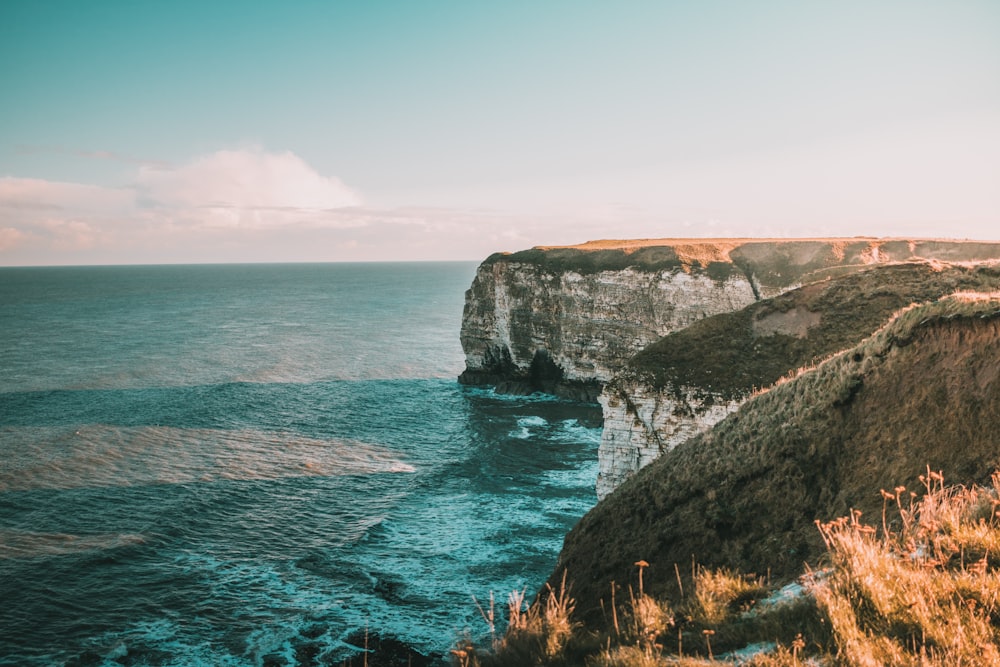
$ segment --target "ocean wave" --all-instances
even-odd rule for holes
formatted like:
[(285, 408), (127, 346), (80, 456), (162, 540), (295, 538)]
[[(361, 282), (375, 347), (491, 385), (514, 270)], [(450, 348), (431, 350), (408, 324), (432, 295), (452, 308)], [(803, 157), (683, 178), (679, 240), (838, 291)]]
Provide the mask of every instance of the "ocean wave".
[(540, 431), (544, 431), (544, 437), (551, 441), (568, 444), (584, 443), (589, 444), (599, 444), (601, 437), (601, 428), (588, 427), (581, 424), (575, 419), (568, 419), (552, 423), (541, 417), (535, 416), (518, 418), (516, 428), (508, 433), (508, 437), (515, 439), (524, 440), (531, 438)]
[(600, 444), (602, 432), (602, 427), (589, 427), (582, 424), (576, 419), (567, 419), (560, 422), (558, 431), (554, 434), (554, 438), (562, 442), (576, 442), (592, 444)]
[(519, 405), (552, 403), (557, 404), (576, 404), (579, 402), (549, 394), (538, 392), (526, 395), (498, 393), (495, 388), (471, 385), (461, 385), (463, 393), (473, 398), (490, 399), (502, 403)]
[(390, 450), (374, 444), (342, 439), (316, 439), (294, 433), (256, 430), (188, 429), (161, 426), (119, 427), (103, 424), (90, 424), (71, 429), (40, 427), (0, 427), (0, 440), (9, 443), (9, 455), (0, 465), (0, 492), (31, 490), (192, 483), (222, 480), (262, 480), (295, 477), (316, 477), (414, 472), (415, 468)]

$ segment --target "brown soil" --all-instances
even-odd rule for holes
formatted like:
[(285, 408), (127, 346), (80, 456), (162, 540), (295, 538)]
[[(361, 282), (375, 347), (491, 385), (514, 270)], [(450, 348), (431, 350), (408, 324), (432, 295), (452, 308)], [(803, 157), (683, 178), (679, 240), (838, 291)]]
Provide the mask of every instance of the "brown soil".
[[(683, 245), (692, 246), (711, 245), (721, 247), (736, 246), (748, 243), (795, 243), (806, 242), (839, 243), (903, 241), (909, 242), (912, 240), (899, 238), (859, 237), (846, 238), (842, 237), (764, 238), (668, 238), (646, 239), (605, 239), (588, 241), (580, 244), (560, 246), (536, 246), (536, 248), (545, 250), (566, 248), (584, 250), (618, 249), (633, 250), (653, 246), (674, 246)], [(968, 244), (984, 243), (979, 241), (948, 239), (913, 239), (912, 242), (925, 243)], [(994, 243), (992, 240), (985, 243)]]
[(497, 253), (486, 259), (484, 264), (496, 262), (517, 262), (537, 265), (555, 274), (573, 270), (583, 274), (629, 268), (645, 271), (681, 270), (686, 271), (703, 271), (715, 279), (724, 280), (735, 270), (752, 277), (757, 284), (771, 295), (790, 286), (822, 279), (829, 276), (879, 263), (932, 259), (955, 262), (1000, 259), (1000, 242), (926, 239), (855, 238), (799, 239), (656, 239), (592, 241), (574, 246), (541, 246), (514, 253)]
[(943, 471), (949, 483), (986, 482), (1000, 462), (1000, 301), (994, 299), (972, 308), (951, 300), (912, 309), (864, 343), (746, 403), (741, 410), (709, 431), (688, 441), (644, 469), (586, 515), (567, 537), (553, 581), (568, 571), (581, 618), (592, 624), (602, 624), (602, 602), (613, 582), (636, 585), (636, 561), (643, 559), (651, 564), (644, 574), (647, 592), (677, 597), (675, 563), (683, 576), (691, 571), (691, 562), (769, 575), (778, 581), (800, 574), (804, 563), (815, 564), (823, 549), (814, 521), (845, 516), (852, 507), (862, 509), (869, 523), (878, 523), (882, 504), (877, 489), (904, 485), (914, 491), (926, 466)]

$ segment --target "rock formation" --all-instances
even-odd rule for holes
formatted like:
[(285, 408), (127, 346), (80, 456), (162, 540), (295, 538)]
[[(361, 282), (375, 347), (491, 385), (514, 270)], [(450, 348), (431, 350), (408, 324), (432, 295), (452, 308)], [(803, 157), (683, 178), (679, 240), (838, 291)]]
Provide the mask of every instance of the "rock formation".
[(592, 401), (629, 358), (663, 336), (711, 315), (737, 310), (757, 301), (808, 283), (875, 264), (926, 258), (954, 261), (1000, 257), (1000, 243), (855, 238), (818, 240), (766, 240), (730, 239), (602, 241), (567, 247), (542, 247), (516, 253), (492, 255), (482, 263), (467, 294), (460, 339), (466, 355), (466, 369), (460, 378), (462, 383), (495, 386), (498, 391), (513, 393), (543, 391)]

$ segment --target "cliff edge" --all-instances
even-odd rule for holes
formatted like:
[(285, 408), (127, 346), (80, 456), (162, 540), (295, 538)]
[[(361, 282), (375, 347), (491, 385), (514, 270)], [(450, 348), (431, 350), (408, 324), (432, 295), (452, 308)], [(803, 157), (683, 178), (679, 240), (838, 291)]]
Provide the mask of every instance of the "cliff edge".
[(539, 247), (511, 254), (494, 254), (481, 264), (466, 297), (461, 333), (467, 368), (458, 379), (465, 384), (493, 386), (502, 393), (526, 393), (541, 391), (595, 402), (604, 386), (634, 354), (661, 338), (708, 316), (738, 310), (752, 303), (828, 277), (849, 273), (878, 264), (927, 259), (950, 261), (977, 261), (1000, 257), (1000, 243), (936, 240), (854, 238), (850, 239), (659, 239), (624, 241), (595, 241), (575, 246)]

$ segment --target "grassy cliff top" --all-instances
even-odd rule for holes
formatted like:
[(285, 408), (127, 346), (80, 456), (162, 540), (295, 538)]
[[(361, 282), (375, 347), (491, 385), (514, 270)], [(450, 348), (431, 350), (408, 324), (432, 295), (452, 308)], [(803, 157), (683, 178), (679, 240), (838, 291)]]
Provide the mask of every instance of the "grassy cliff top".
[(861, 242), (870, 243), (887, 243), (892, 242), (965, 244), (998, 243), (991, 241), (940, 238), (934, 239), (911, 239), (899, 237), (837, 237), (759, 238), (750, 237), (686, 238), (674, 237), (672, 238), (638, 239), (604, 239), (587, 241), (583, 243), (561, 246), (535, 246), (540, 249), (549, 250), (566, 248), (583, 250), (624, 249), (629, 251), (652, 246), (686, 246), (699, 247), (732, 248), (750, 243), (780, 244), (791, 243), (817, 243), (844, 244)]
[(611, 385), (636, 380), (657, 388), (696, 388), (726, 399), (743, 398), (757, 389), (769, 386), (788, 373), (858, 343), (888, 321), (895, 312), (913, 303), (931, 301), (958, 291), (1000, 290), (1000, 265), (981, 265), (972, 267), (923, 262), (878, 265), (851, 274), (811, 284), (756, 303), (741, 310), (709, 317), (664, 337), (638, 353)]
[(821, 278), (846, 269), (879, 263), (920, 259), (936, 259), (955, 262), (1000, 259), (1000, 242), (934, 239), (862, 238), (733, 239), (671, 239), (599, 240), (571, 246), (541, 246), (513, 253), (498, 253), (489, 257), (483, 264), (502, 262), (532, 264), (553, 273), (572, 271), (585, 274), (629, 268), (648, 272), (665, 270), (704, 271), (714, 278), (725, 279), (734, 269), (753, 276), (758, 283), (767, 288), (780, 288)]
[(656, 594), (676, 592), (675, 563), (683, 573), (694, 559), (709, 567), (727, 567), (781, 578), (795, 575), (824, 551), (814, 520), (847, 515), (853, 507), (869, 517), (879, 516), (882, 500), (873, 489), (916, 486), (916, 472), (926, 468), (949, 471), (950, 478), (961, 483), (984, 482), (1000, 464), (996, 435), (1000, 430), (1000, 292), (986, 295), (962, 295), (907, 309), (868, 339), (758, 396), (708, 432), (692, 438), (642, 470), (589, 512), (567, 536), (553, 582), (567, 570), (581, 615), (599, 622), (602, 602), (611, 581), (628, 581), (640, 559), (648, 560), (647, 589)]

